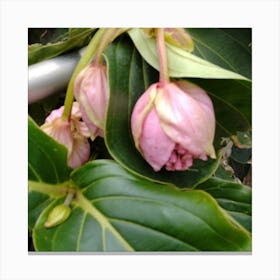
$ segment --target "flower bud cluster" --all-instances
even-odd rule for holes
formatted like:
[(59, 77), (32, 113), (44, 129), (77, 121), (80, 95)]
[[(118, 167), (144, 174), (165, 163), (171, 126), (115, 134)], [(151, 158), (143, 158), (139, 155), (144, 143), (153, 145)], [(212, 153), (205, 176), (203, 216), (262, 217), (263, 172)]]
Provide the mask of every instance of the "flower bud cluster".
[[(160, 43), (159, 57), (162, 67), (160, 74), (164, 73), (160, 81), (151, 85), (143, 94), (136, 103), (131, 116), (131, 129), (136, 148), (156, 172), (164, 167), (169, 171), (190, 169), (194, 159), (207, 160), (207, 155), (215, 159), (215, 152), (213, 144), (215, 129), (215, 115), (211, 100), (205, 91), (196, 85), (184, 80), (174, 81), (169, 81), (163, 39), (171, 44), (190, 50), (194, 49), (192, 39), (185, 30), (176, 28), (165, 28)], [(71, 117), (65, 121), (62, 116), (64, 107), (54, 110), (46, 120), (42, 128), (45, 132), (67, 148), (68, 152), (68, 163), (72, 168), (76, 168), (87, 162), (90, 156), (90, 146), (88, 140), (89, 136), (93, 141), (97, 136), (104, 137), (104, 133), (109, 96), (109, 88), (107, 76), (107, 67), (96, 60), (91, 64), (85, 67), (76, 78), (74, 86), (74, 95), (77, 101), (73, 103)], [(152, 29), (148, 29), (144, 32), (150, 36), (154, 34)]]
[(71, 115), (70, 119), (66, 120), (63, 119), (63, 114), (64, 106), (52, 111), (50, 115), (46, 118), (45, 123), (41, 126), (42, 130), (67, 148), (68, 154), (68, 165), (73, 168), (77, 168), (87, 162), (90, 156), (90, 145), (88, 140), (89, 136), (93, 140), (98, 136), (104, 137), (105, 118), (109, 95), (109, 91), (106, 74), (106, 66), (93, 64), (86, 67), (77, 77), (75, 83), (75, 96), (77, 101), (73, 103)]

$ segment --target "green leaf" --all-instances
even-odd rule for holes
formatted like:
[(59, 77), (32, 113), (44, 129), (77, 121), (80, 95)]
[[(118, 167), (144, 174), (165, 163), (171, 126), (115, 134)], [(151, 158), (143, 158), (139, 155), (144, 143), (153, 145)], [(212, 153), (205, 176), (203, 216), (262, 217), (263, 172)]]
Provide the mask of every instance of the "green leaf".
[[(168, 67), (169, 75), (176, 78), (183, 77), (224, 79), (236, 79), (247, 80), (249, 79), (241, 75), (237, 72), (230, 71), (212, 63), (195, 55), (190, 53), (170, 44), (166, 43), (167, 48)], [(156, 69), (159, 70), (159, 64), (156, 45), (156, 40), (152, 37), (150, 38), (146, 36), (142, 29), (137, 28), (133, 28), (128, 32), (136, 47), (146, 61)]]
[(195, 160), (194, 164), (190, 170), (183, 172), (172, 172), (164, 170), (159, 172), (155, 172), (136, 149), (131, 133), (130, 126), (130, 118), (134, 104), (141, 95), (150, 84), (158, 81), (158, 72), (151, 68), (142, 58), (129, 39), (123, 36), (120, 40), (111, 44), (105, 53), (109, 70), (110, 96), (105, 135), (106, 144), (112, 157), (132, 172), (158, 182), (167, 182), (182, 187), (190, 187), (203, 181), (210, 177), (218, 166), (218, 159), (205, 161), (199, 160)]
[(144, 251), (251, 251), (251, 238), (249, 233), (226, 214), (209, 194), (200, 190), (194, 190), (182, 191), (172, 187), (155, 183), (132, 175), (115, 162), (107, 160), (99, 160), (87, 164), (71, 173), (71, 179), (77, 188), (75, 198), (72, 203), (72, 209), (70, 217), (61, 225), (51, 228), (45, 228), (44, 225), (49, 213), (54, 206), (62, 202), (59, 198), (53, 201), (41, 214), (34, 229), (34, 246), (37, 251), (96, 251), (101, 252)]
[[(29, 213), (28, 218), (28, 223), (30, 228), (33, 227), (38, 217), (48, 204), (52, 201), (53, 197), (60, 197), (65, 195), (66, 186), (68, 182), (71, 170), (72, 170), (67, 164), (67, 152), (65, 147), (61, 145), (44, 133), (29, 116), (28, 123), (28, 183), (29, 187), (28, 208)], [(47, 194), (35, 190), (44, 189), (47, 185), (51, 185), (52, 187)], [(57, 187), (62, 185), (63, 189), (62, 193)]]
[(214, 177), (210, 179), (199, 185), (196, 189), (200, 189), (205, 191), (215, 198), (218, 203), (222, 207), (235, 219), (248, 230), (251, 231), (251, 226), (252, 220), (251, 216), (252, 208), (251, 204), (252, 202), (252, 191), (250, 187), (230, 181), (225, 180), (218, 178)]
[(28, 64), (30, 65), (50, 58), (55, 57), (61, 54), (77, 48), (80, 48), (88, 43), (90, 39), (94, 29), (90, 28), (70, 28), (66, 40), (63, 36), (63, 40), (53, 43), (49, 43), (44, 45), (37, 43), (33, 44), (28, 47)]
[(188, 28), (187, 30), (194, 41), (195, 48), (193, 54), (202, 58), (223, 68), (240, 74), (250, 79), (251, 79), (251, 43), (252, 41), (250, 28)]

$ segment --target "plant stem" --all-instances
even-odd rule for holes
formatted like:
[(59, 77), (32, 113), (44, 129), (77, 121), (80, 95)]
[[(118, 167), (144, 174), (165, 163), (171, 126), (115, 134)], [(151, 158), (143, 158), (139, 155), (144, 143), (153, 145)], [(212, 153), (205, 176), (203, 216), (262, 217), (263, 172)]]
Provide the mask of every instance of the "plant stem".
[(72, 105), (74, 100), (74, 85), (75, 79), (81, 70), (91, 62), (98, 48), (99, 44), (102, 39), (103, 36), (106, 31), (106, 28), (100, 28), (95, 34), (94, 36), (88, 45), (86, 50), (82, 58), (81, 58), (74, 71), (69, 82), (66, 93), (66, 97), (64, 103), (64, 109), (62, 117), (63, 120), (69, 120), (71, 116)]
[(157, 31), (157, 50), (159, 59), (160, 69), (160, 84), (163, 85), (169, 82), (168, 65), (166, 48), (165, 43), (164, 33), (164, 29), (162, 28), (158, 28)]
[(74, 192), (68, 192), (68, 193), (65, 199), (64, 204), (67, 206), (69, 206), (74, 196)]

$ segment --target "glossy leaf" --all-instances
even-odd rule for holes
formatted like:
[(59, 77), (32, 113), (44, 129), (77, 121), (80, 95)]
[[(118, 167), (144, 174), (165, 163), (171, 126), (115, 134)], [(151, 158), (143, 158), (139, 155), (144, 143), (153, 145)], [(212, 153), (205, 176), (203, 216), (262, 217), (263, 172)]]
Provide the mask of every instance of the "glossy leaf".
[(193, 54), (217, 65), (223, 68), (240, 74), (250, 79), (251, 79), (251, 61), (252, 59), (251, 52), (252, 47), (251, 28), (189, 28), (187, 29), (195, 43), (195, 48)]
[(252, 191), (250, 187), (230, 181), (225, 180), (218, 178), (213, 177), (200, 185), (197, 188), (205, 191), (215, 198), (218, 203), (222, 207), (235, 219), (248, 230), (251, 231), (251, 226), (252, 220), (251, 216), (252, 210)]
[[(66, 148), (59, 144), (43, 132), (29, 116), (28, 123), (28, 183), (29, 187), (28, 208), (28, 224), (31, 229), (34, 225), (36, 220), (40, 214), (48, 205), (52, 201), (53, 197), (59, 197), (65, 195), (65, 187), (69, 179), (71, 168), (67, 166), (67, 153)], [(48, 194), (36, 191), (34, 189), (43, 189), (48, 185), (52, 187)], [(64, 191), (62, 192), (55, 188), (58, 186), (63, 186)]]
[(70, 217), (61, 225), (51, 228), (45, 228), (44, 224), (51, 209), (62, 201), (59, 198), (53, 201), (41, 214), (34, 229), (34, 244), (37, 251), (88, 251), (93, 252), (152, 251), (251, 251), (251, 238), (249, 233), (235, 222), (222, 210), (211, 196), (205, 192), (200, 190), (181, 191), (172, 187), (155, 183), (132, 175), (115, 162), (107, 160), (99, 160), (87, 164), (72, 173), (71, 178), (77, 189), (75, 198), (72, 203), (72, 209)]
[(80, 48), (87, 44), (92, 34), (93, 30), (92, 28), (70, 28), (68, 32), (67, 38), (57, 42), (53, 43), (49, 43), (45, 45), (38, 43), (33, 44), (28, 46), (28, 64), (30, 65), (59, 55), (68, 51), (72, 50), (76, 48)]
[(213, 160), (209, 159), (208, 161), (196, 160), (193, 166), (188, 171), (182, 172), (167, 171), (163, 170), (159, 172), (154, 172), (150, 166), (143, 158), (136, 148), (131, 134), (130, 125), (130, 118), (134, 104), (140, 96), (151, 83), (158, 81), (158, 72), (151, 68), (141, 57), (138, 52), (133, 46), (130, 40), (124, 37), (119, 41), (110, 45), (106, 52), (107, 63), (109, 68), (110, 98), (107, 118), (105, 138), (106, 144), (113, 158), (132, 172), (156, 181), (163, 182), (167, 182), (182, 187), (190, 187), (203, 181), (210, 177), (218, 166), (218, 160)]
[[(236, 79), (247, 80), (247, 78), (241, 75), (237, 72), (230, 71), (214, 64), (210, 62), (184, 50), (172, 45), (166, 43), (167, 49), (168, 69), (170, 77), (177, 77), (175, 78), (184, 77), (203, 78), (232, 79)], [(159, 70), (159, 64), (156, 45), (156, 40), (150, 36), (150, 38), (146, 36), (142, 29), (138, 28), (133, 28), (128, 32), (136, 47), (146, 61), (156, 69)]]

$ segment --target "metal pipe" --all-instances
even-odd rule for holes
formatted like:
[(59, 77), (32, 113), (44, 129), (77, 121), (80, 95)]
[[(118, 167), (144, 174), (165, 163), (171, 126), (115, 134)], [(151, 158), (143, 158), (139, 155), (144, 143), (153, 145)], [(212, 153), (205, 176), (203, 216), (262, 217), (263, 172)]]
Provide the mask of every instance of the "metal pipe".
[(63, 55), (47, 60), (29, 66), (28, 71), (28, 103), (31, 104), (47, 97), (58, 92), (59, 90), (63, 90), (67, 85), (75, 68), (85, 49), (84, 48), (79, 51), (64, 55)]

